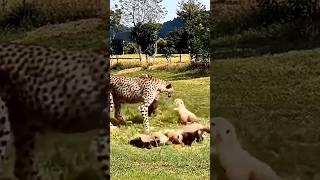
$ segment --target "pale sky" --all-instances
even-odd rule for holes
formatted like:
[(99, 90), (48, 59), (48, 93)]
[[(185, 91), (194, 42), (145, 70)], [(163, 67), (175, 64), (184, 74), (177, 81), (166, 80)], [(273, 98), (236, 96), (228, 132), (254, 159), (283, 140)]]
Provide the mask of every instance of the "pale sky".
[[(163, 0), (163, 4), (166, 9), (167, 13), (165, 17), (162, 21), (161, 23), (171, 20), (176, 17), (177, 17), (176, 12), (178, 8), (178, 3), (182, 1), (180, 0)], [(207, 10), (210, 10), (210, 0), (199, 0), (197, 1), (204, 5), (205, 5)], [(118, 3), (118, 0), (111, 0), (110, 8), (113, 9), (116, 7), (114, 5)]]

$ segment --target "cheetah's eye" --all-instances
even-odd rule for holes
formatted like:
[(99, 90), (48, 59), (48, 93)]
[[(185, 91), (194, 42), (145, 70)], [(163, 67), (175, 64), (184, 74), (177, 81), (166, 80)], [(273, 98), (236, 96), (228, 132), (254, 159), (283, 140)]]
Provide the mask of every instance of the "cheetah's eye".
[(172, 86), (173, 85), (169, 84), (166, 86), (166, 89), (170, 89)]
[(226, 134), (229, 134), (230, 133), (230, 129), (227, 129), (226, 132)]

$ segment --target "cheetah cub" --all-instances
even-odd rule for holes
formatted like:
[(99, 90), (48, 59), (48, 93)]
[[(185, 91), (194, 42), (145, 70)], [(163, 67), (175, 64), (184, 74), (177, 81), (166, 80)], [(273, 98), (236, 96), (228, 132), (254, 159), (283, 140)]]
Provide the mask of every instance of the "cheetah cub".
[(169, 138), (162, 133), (160, 132), (155, 132), (148, 135), (144, 134), (140, 134), (138, 137), (133, 139), (129, 142), (130, 144), (139, 148), (145, 148), (150, 149), (153, 147), (157, 147), (161, 146), (166, 145), (169, 140)]
[(177, 111), (178, 111), (180, 118), (182, 124), (189, 124), (194, 122), (198, 122), (198, 119), (196, 115), (188, 110), (185, 106), (183, 100), (178, 98), (179, 99), (175, 99), (176, 108), (173, 109)]
[(201, 124), (197, 123), (192, 123), (194, 124), (188, 124), (181, 128), (182, 129), (174, 130), (169, 130), (165, 132), (165, 134), (173, 144), (181, 144), (191, 146), (191, 145), (194, 141), (199, 142), (203, 141), (204, 138), (203, 137), (205, 132), (210, 133), (210, 129)]
[(213, 136), (217, 154), (219, 159), (222, 166), (225, 170), (227, 178), (230, 180), (281, 180), (281, 179), (268, 165), (252, 156), (246, 151), (242, 148), (237, 138), (236, 132), (234, 126), (227, 120), (221, 117), (213, 118)]

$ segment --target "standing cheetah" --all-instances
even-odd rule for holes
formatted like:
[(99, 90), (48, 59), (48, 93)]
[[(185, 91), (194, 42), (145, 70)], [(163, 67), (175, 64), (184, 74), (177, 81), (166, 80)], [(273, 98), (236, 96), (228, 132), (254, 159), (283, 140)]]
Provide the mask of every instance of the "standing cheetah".
[(173, 89), (172, 84), (164, 80), (159, 79), (148, 75), (143, 75), (145, 76), (137, 77), (111, 76), (110, 81), (110, 98), (112, 98), (114, 104), (110, 103), (110, 107), (114, 105), (115, 113), (115, 118), (123, 123), (124, 121), (121, 111), (121, 104), (126, 103), (131, 103), (129, 104), (138, 103), (142, 103), (139, 108), (143, 118), (144, 127), (144, 131), (147, 135), (150, 131), (150, 125), (149, 120), (150, 112), (148, 115), (148, 110), (154, 110), (154, 106), (150, 109), (149, 107), (155, 103), (159, 100), (160, 93), (166, 93), (168, 97), (171, 97), (173, 93)]
[(108, 125), (109, 121), (108, 116), (109, 110), (103, 107), (109, 102), (105, 100), (108, 98), (107, 87), (109, 79), (104, 76), (108, 73), (109, 65), (107, 61), (108, 54), (106, 49), (83, 51), (75, 51), (30, 45), (14, 44), (0, 44), (0, 155), (2, 160), (5, 156), (5, 151), (10, 141), (10, 134), (12, 133), (14, 137), (13, 142), (16, 150), (15, 155), (16, 159), (15, 162), (14, 175), (21, 180), (38, 180), (42, 179), (37, 167), (35, 150), (35, 134), (40, 131), (44, 131), (48, 129), (58, 131), (64, 133), (70, 133), (83, 132), (94, 129), (102, 129), (99, 133), (97, 141), (98, 159), (102, 165), (101, 169), (105, 179), (110, 179), (109, 170), (109, 130)]

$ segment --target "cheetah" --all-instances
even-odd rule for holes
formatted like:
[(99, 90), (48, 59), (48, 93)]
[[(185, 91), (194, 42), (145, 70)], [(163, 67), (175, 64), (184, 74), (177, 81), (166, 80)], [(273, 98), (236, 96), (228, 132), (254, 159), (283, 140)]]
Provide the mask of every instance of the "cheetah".
[(148, 110), (150, 110), (150, 105), (152, 110), (156, 108), (151, 105), (159, 100), (160, 93), (166, 93), (169, 98), (173, 95), (173, 87), (171, 83), (167, 81), (160, 79), (147, 75), (142, 76), (138, 77), (113, 76), (110, 77), (110, 92), (111, 92), (110, 96), (113, 100), (113, 104), (110, 106), (114, 106), (115, 112), (115, 118), (121, 122), (125, 124), (121, 111), (121, 104), (126, 103), (132, 104), (137, 103), (141, 103), (141, 107), (140, 105), (139, 108), (143, 118), (144, 128), (144, 133), (147, 134), (150, 132), (150, 127), (149, 118), (150, 114)]
[[(107, 86), (110, 78), (106, 78), (109, 68), (107, 46), (96, 50), (71, 50), (33, 45), (27, 45), (11, 43), (0, 44), (0, 158), (0, 163), (4, 159), (6, 150), (9, 142), (13, 142), (16, 150), (15, 155), (14, 174), (18, 180), (43, 180), (36, 161), (35, 144), (35, 135), (39, 132), (43, 133), (48, 129), (63, 133), (73, 133), (84, 132), (95, 129), (100, 129), (97, 139), (97, 156), (98, 160), (101, 164), (101, 169), (104, 179), (110, 179), (109, 166), (109, 146), (110, 142), (108, 125), (109, 119), (109, 109), (104, 107), (109, 103), (108, 99)], [(10, 133), (14, 138), (10, 140)]]

